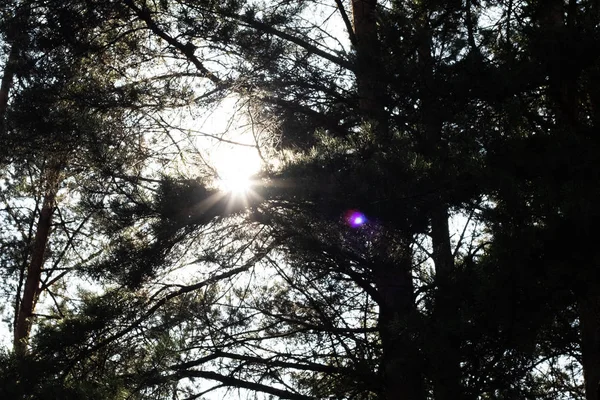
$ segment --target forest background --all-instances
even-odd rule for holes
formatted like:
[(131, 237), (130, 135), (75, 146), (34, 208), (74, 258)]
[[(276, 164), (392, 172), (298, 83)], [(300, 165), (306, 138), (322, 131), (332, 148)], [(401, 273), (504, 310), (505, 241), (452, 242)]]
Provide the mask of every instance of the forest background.
[[(12, 340), (0, 355), (0, 396), (9, 399), (198, 399), (229, 398), (441, 400), (470, 399), (600, 399), (600, 253), (593, 233), (599, 222), (600, 4), (597, 0), (351, 0), (155, 0), (7, 0), (0, 5), (0, 29), (3, 53), (0, 98), (0, 268), (3, 315)], [(217, 130), (206, 118), (214, 111), (213, 121), (228, 121)]]

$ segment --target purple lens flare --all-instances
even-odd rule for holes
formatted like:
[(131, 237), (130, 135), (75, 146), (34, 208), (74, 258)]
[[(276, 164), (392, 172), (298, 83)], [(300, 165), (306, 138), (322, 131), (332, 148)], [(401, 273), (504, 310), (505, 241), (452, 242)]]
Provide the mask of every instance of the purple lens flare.
[(351, 210), (346, 213), (346, 220), (351, 227), (356, 228), (357, 228), (363, 225), (367, 222), (367, 220), (366, 216), (362, 213), (356, 210)]

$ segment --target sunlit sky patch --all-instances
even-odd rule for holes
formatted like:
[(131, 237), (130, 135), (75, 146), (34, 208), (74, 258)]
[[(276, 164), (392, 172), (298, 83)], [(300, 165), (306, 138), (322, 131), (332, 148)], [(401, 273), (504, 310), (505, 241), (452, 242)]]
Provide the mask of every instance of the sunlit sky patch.
[[(256, 119), (248, 116), (249, 109), (242, 100), (236, 96), (232, 95), (224, 99), (214, 108), (207, 110), (190, 110), (190, 114), (180, 119), (179, 124), (185, 125), (187, 134), (192, 136), (191, 142), (192, 151), (198, 155), (193, 160), (207, 167), (203, 170), (209, 173), (208, 180), (212, 181), (212, 185), (224, 194), (233, 194), (237, 197), (248, 194), (252, 186), (252, 181), (262, 168), (263, 161), (258, 147), (268, 146), (269, 134)], [(194, 171), (193, 162), (188, 165), (186, 173), (193, 175), (202, 169), (202, 165)]]
[(211, 160), (218, 176), (216, 183), (218, 187), (222, 190), (236, 194), (244, 194), (251, 189), (253, 176), (259, 172), (261, 167), (261, 160), (256, 149), (251, 147), (239, 146), (220, 146), (211, 153)]

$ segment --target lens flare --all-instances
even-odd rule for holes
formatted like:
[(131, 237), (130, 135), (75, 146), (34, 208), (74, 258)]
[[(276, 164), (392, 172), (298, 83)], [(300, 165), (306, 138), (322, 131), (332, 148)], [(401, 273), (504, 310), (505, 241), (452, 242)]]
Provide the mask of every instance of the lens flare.
[(364, 214), (356, 210), (351, 210), (346, 213), (346, 220), (349, 225), (354, 228), (357, 228), (363, 225), (367, 222), (367, 219)]

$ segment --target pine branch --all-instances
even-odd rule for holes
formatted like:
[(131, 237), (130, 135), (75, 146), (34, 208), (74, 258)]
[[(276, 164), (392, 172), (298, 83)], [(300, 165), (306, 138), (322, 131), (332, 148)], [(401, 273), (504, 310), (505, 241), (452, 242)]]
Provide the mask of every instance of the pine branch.
[(227, 86), (226, 83), (206, 68), (197, 56), (194, 55), (195, 51), (194, 47), (182, 43), (171, 36), (158, 26), (158, 25), (152, 18), (150, 11), (144, 6), (141, 8), (136, 5), (133, 0), (124, 0), (124, 2), (135, 14), (139, 19), (143, 21), (150, 30), (159, 37), (164, 40), (170, 45), (180, 51), (196, 68), (202, 75), (221, 88)]
[(280, 399), (297, 400), (315, 400), (314, 397), (279, 389), (263, 384), (255, 382), (252, 382), (210, 371), (186, 370), (184, 371), (179, 371), (169, 376), (161, 377), (161, 380), (166, 381), (179, 380), (185, 378), (200, 378), (218, 381), (227, 386), (246, 389), (274, 395), (279, 397)]
[(327, 52), (308, 42), (290, 34), (276, 29), (270, 25), (246, 16), (227, 14), (224, 16), (226, 16), (244, 23), (258, 31), (268, 33), (295, 44), (305, 49), (310, 53), (315, 54), (338, 65), (351, 71), (355, 71), (355, 67), (351, 62)]

